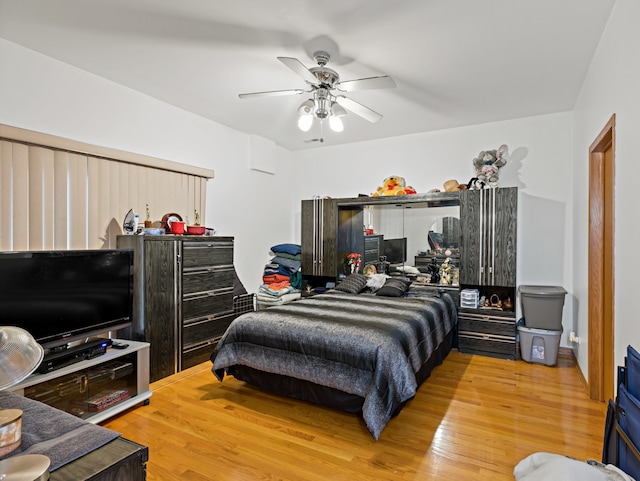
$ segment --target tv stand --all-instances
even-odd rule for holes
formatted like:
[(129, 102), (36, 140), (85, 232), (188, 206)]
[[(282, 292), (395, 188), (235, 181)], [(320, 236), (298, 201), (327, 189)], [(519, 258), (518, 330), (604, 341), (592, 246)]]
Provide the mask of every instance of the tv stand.
[(145, 342), (127, 341), (128, 347), (121, 349), (106, 348), (103, 354), (92, 357), (87, 356), (77, 361), (49, 372), (33, 374), (8, 390), (68, 412), (95, 424), (99, 423), (120, 412), (141, 403), (148, 404), (151, 393), (149, 386), (149, 344)]

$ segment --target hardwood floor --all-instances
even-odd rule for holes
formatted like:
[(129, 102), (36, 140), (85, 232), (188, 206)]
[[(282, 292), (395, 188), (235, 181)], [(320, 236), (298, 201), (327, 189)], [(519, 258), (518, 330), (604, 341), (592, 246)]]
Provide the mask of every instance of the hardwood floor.
[(370, 436), (361, 417), (326, 408), (265, 393), (227, 376), (221, 384), (210, 371), (209, 362), (154, 383), (150, 405), (135, 408), (102, 424), (130, 439), (149, 447), (148, 480), (268, 480), (291, 481), (360, 480), (513, 480), (513, 469), (519, 460), (536, 451), (560, 453), (582, 460), (592, 458), (600, 460), (607, 403), (589, 400), (579, 374), (569, 357), (560, 356), (556, 367), (463, 354), (454, 350), (419, 389), (418, 393), (386, 427), (377, 442)]

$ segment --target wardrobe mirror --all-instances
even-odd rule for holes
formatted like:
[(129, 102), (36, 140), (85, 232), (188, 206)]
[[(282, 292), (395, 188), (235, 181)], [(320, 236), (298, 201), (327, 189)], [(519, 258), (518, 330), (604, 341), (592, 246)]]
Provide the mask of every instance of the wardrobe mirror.
[[(397, 246), (405, 246), (406, 251), (400, 256), (405, 264), (411, 266), (415, 266), (415, 257), (429, 255), (432, 250), (429, 244), (429, 234), (431, 230), (446, 239), (452, 251), (457, 250), (459, 243), (459, 206), (433, 207), (428, 207), (424, 204), (390, 204), (386, 205), (366, 206), (364, 216), (365, 228), (373, 229), (374, 234), (381, 235), (388, 246), (394, 245), (394, 256), (397, 250)], [(396, 261), (400, 259), (389, 259)]]

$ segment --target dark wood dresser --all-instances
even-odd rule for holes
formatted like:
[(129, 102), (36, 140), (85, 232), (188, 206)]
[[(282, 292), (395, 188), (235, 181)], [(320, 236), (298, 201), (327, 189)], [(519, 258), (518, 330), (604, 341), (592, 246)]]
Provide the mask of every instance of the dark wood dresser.
[(50, 476), (50, 481), (146, 481), (146, 464), (148, 460), (148, 448), (123, 438), (118, 438), (72, 462), (67, 464), (52, 472)]
[(516, 325), (515, 312), (492, 309), (477, 309), (458, 307), (458, 347), (461, 352), (514, 360), (519, 357), (518, 345), (516, 341)]
[(117, 248), (134, 250), (134, 283), (132, 327), (119, 333), (119, 337), (150, 343), (150, 382), (155, 381), (207, 360), (211, 354), (215, 344), (234, 318), (233, 290), (234, 280), (234, 238), (221, 236), (166, 235), (122, 235), (117, 237)]

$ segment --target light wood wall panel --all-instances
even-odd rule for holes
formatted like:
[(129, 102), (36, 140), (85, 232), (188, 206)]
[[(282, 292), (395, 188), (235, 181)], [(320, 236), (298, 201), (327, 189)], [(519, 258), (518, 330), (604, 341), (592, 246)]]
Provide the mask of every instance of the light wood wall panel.
[[(144, 222), (148, 204), (154, 226), (158, 226), (165, 213), (178, 213), (184, 220), (195, 221), (194, 213), (197, 209), (203, 222), (205, 214), (207, 177), (206, 170), (185, 166), (186, 172), (179, 172), (174, 164), (158, 159), (157, 165), (148, 159), (141, 163), (90, 155), (60, 148), (60, 141), (52, 142), (56, 147), (36, 145), (10, 139), (0, 139), (0, 251), (31, 250), (116, 248), (116, 235), (122, 234), (122, 225), (126, 214), (131, 208), (139, 214), (140, 223)], [(138, 160), (140, 156), (133, 155), (133, 159)]]

